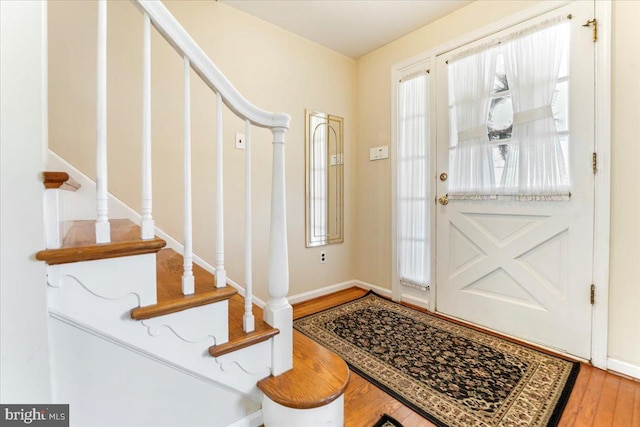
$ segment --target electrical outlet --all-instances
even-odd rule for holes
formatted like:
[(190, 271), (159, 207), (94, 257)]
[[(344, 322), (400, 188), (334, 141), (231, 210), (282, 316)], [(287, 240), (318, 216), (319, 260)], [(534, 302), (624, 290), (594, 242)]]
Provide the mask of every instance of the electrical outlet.
[(244, 150), (245, 148), (245, 135), (241, 133), (236, 133), (235, 136), (235, 148), (237, 149)]
[(320, 252), (320, 263), (326, 263), (326, 253), (327, 252), (324, 251)]

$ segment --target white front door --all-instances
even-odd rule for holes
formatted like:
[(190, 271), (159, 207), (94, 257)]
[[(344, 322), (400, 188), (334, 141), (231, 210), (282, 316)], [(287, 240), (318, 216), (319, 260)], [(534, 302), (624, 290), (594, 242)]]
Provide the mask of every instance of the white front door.
[[(570, 176), (570, 198), (564, 201), (523, 201), (507, 196), (484, 200), (449, 200), (447, 204), (438, 203), (436, 209), (436, 310), (441, 313), (584, 358), (590, 359), (591, 321), (590, 288), (592, 281), (594, 205), (594, 177), (592, 163), (594, 147), (594, 46), (590, 29), (582, 26), (593, 14), (593, 2), (575, 2), (544, 16), (496, 34), (498, 38), (524, 30), (546, 19), (570, 14), (570, 50), (557, 87), (553, 109)], [(437, 197), (447, 195), (452, 177), (449, 169), (451, 124), (449, 119), (450, 103), (448, 85), (447, 61), (463, 50), (488, 41), (483, 40), (440, 56), (436, 60), (437, 92)], [(491, 145), (497, 183), (501, 173), (502, 161), (509, 148), (509, 135), (500, 133), (500, 127), (507, 129), (509, 125), (508, 90), (496, 95), (491, 120), (496, 128)]]

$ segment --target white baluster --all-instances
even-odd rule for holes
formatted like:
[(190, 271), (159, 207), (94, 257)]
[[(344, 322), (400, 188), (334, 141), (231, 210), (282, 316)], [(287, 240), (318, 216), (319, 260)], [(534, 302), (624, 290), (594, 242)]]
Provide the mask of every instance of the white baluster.
[(226, 286), (226, 272), (224, 266), (224, 208), (223, 185), (223, 143), (222, 120), (222, 95), (217, 91), (216, 98), (216, 141), (217, 145), (216, 156), (216, 245), (216, 287), (222, 287)]
[(154, 239), (154, 221), (152, 215), (152, 172), (151, 149), (151, 38), (150, 40), (151, 27), (149, 15), (144, 13), (143, 59), (143, 108), (142, 131), (142, 202), (141, 209), (142, 213), (141, 230), (141, 239)]
[(287, 129), (281, 128), (273, 128), (273, 149), (271, 209), (268, 288), (270, 299), (266, 305), (264, 313), (266, 322), (270, 325), (279, 329), (280, 333), (273, 338), (272, 362), (272, 375), (278, 375), (292, 368), (292, 308), (286, 297), (289, 289), (289, 276), (286, 219), (285, 166), (284, 135)]
[(97, 67), (97, 90), (96, 94), (97, 104), (96, 147), (96, 187), (97, 217), (95, 226), (96, 238), (96, 243), (110, 243), (110, 226), (108, 217), (107, 162), (107, 4), (106, 0), (99, 0), (98, 4)]
[(243, 330), (247, 333), (254, 331), (255, 327), (255, 319), (252, 310), (252, 187), (251, 183), (252, 175), (251, 166), (252, 162), (251, 155), (251, 122), (247, 119), (245, 122), (245, 278), (246, 282), (245, 289), (245, 313), (243, 319)]
[(189, 60), (185, 55), (184, 60), (184, 251), (183, 255), (184, 261), (184, 270), (182, 278), (182, 291), (184, 295), (189, 295), (194, 293), (195, 289), (193, 270), (192, 233), (192, 212), (191, 189), (191, 156), (190, 101), (190, 64)]

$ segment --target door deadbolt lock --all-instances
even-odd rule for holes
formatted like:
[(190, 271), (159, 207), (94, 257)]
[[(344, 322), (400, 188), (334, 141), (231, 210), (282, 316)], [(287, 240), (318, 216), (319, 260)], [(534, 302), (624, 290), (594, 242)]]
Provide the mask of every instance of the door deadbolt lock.
[(449, 178), (448, 177), (447, 173), (444, 172), (440, 174), (439, 179), (444, 182), (445, 181)]
[(448, 194), (444, 194), (446, 195), (442, 196), (438, 199), (438, 203), (440, 203), (442, 205), (447, 205), (449, 203)]

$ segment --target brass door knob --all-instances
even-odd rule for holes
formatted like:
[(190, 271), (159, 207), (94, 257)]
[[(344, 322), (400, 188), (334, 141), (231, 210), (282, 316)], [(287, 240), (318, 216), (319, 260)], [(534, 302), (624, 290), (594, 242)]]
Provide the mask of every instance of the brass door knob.
[(440, 174), (439, 179), (444, 182), (445, 181), (449, 178), (448, 177), (447, 173), (444, 172)]
[(448, 194), (444, 194), (446, 195), (442, 196), (438, 199), (438, 203), (440, 203), (442, 205), (447, 205), (449, 203)]

